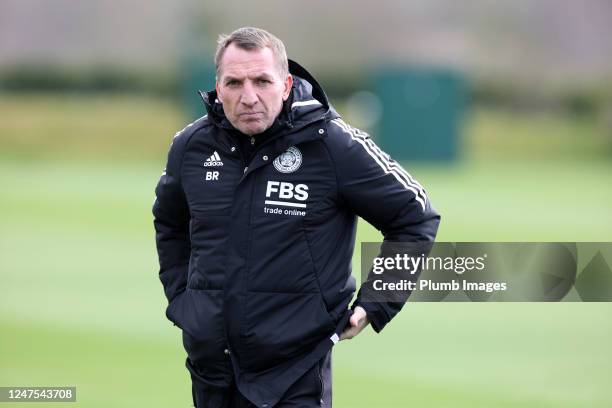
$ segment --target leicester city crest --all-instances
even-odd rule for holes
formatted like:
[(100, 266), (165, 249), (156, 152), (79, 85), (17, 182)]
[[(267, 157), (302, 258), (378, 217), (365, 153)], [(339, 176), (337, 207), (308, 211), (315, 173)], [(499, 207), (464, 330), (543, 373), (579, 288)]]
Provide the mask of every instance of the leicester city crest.
[(291, 173), (297, 170), (300, 166), (302, 162), (302, 155), (300, 151), (296, 146), (292, 146), (276, 158), (273, 163), (274, 167), (281, 173)]

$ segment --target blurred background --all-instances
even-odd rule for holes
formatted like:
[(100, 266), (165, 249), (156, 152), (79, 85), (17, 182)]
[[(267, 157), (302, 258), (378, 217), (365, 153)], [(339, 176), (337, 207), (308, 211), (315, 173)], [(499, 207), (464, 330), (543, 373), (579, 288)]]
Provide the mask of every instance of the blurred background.
[[(612, 5), (608, 0), (549, 0), (502, 2), (482, 0), (290, 2), (275, 0), (255, 4), (233, 1), (146, 1), (3, 0), (0, 4), (0, 334), (0, 386), (77, 386), (77, 402), (69, 406), (98, 407), (188, 407), (191, 403), (190, 381), (185, 367), (180, 332), (164, 317), (166, 303), (159, 280), (150, 205), (172, 135), (205, 112), (194, 91), (214, 87), (213, 53), (217, 36), (247, 24), (267, 29), (285, 41), (289, 56), (314, 73), (346, 121), (370, 132), (377, 142), (424, 185), (442, 218), (438, 241), (608, 241), (612, 240)], [(334, 402), (338, 407), (611, 407), (612, 307), (609, 303), (412, 303), (379, 336), (369, 329), (353, 341), (339, 343), (334, 352)], [(379, 232), (360, 221), (358, 241), (379, 241)]]

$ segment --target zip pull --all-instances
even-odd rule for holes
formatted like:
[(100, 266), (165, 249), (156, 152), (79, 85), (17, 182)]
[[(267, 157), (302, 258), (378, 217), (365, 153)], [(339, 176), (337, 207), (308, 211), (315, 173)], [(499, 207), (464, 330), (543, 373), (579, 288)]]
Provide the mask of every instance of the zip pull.
[(252, 135), (250, 138), (250, 142), (252, 146), (255, 144), (255, 139)]

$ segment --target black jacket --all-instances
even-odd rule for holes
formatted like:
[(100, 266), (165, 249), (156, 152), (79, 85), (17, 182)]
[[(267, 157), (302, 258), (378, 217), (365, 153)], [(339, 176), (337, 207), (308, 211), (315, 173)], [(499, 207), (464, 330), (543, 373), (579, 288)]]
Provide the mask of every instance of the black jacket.
[[(358, 215), (382, 232), (386, 241), (433, 241), (440, 220), (422, 187), (363, 132), (345, 123), (330, 105), (321, 87), (305, 69), (290, 60), (290, 72), (295, 76), (291, 97), (263, 142), (255, 146), (250, 162), (242, 153), (240, 138), (248, 137), (237, 133), (225, 117), (214, 92), (201, 93), (208, 113), (176, 134), (169, 152), (167, 166), (157, 186), (153, 210), (161, 278), (168, 301), (167, 317), (181, 328), (192, 377), (208, 385), (226, 385), (234, 374), (241, 393), (260, 407), (273, 406), (288, 387), (334, 346), (351, 313), (349, 307), (355, 288), (351, 265)], [(380, 331), (402, 305), (364, 302), (359, 295), (353, 305), (364, 306), (375, 330)]]

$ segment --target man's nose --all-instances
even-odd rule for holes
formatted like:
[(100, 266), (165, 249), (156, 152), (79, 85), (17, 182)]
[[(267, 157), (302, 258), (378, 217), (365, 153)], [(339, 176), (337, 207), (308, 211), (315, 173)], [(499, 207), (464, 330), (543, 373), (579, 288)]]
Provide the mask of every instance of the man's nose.
[(249, 83), (246, 83), (244, 87), (243, 86), (243, 91), (241, 95), (241, 103), (246, 104), (244, 105), (252, 106), (257, 103), (258, 99), (258, 97), (256, 91), (253, 86)]

